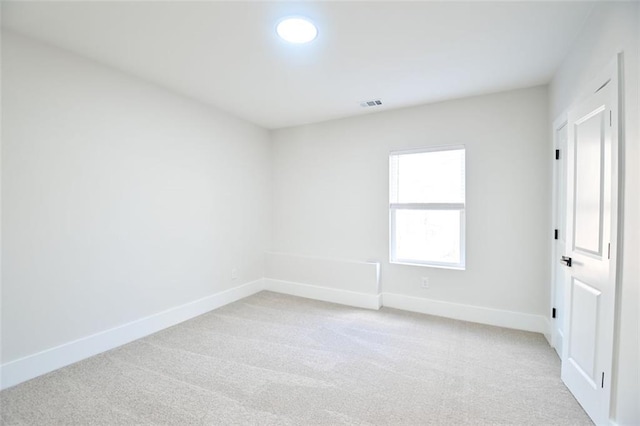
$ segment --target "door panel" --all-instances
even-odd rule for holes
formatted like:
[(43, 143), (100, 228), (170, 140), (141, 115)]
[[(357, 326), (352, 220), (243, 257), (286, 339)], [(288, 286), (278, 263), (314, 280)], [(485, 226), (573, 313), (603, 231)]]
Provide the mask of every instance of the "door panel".
[(607, 76), (594, 84), (596, 89), (581, 103), (570, 110), (568, 116), (567, 160), (566, 241), (564, 255), (572, 259), (563, 266), (565, 277), (565, 300), (564, 339), (562, 362), (562, 379), (593, 421), (597, 424), (609, 424), (615, 304), (615, 252), (610, 252), (610, 247), (615, 247), (617, 231), (617, 146), (617, 136), (615, 130), (617, 119), (617, 68), (608, 70)]
[(602, 256), (603, 204), (603, 184), (604, 150), (605, 111), (602, 107), (575, 124), (575, 139), (580, 142), (575, 145), (575, 218), (574, 249), (581, 252)]
[(597, 289), (575, 278), (572, 280), (571, 313), (571, 324), (572, 334), (569, 348), (568, 359), (585, 377), (595, 388), (596, 374), (596, 361), (595, 357), (597, 344), (597, 324), (599, 299), (601, 292)]

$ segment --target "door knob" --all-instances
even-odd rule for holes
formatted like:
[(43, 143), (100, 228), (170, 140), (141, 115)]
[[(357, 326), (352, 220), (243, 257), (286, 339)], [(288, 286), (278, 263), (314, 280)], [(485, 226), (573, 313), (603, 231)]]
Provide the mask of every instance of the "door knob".
[(561, 258), (561, 262), (563, 262), (567, 265), (565, 266), (571, 267), (572, 265), (572, 259), (571, 257), (563, 256)]

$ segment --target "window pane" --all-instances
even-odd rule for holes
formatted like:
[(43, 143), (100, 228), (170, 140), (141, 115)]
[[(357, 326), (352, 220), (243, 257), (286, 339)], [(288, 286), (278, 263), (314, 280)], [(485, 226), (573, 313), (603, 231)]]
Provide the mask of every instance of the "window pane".
[(396, 260), (403, 261), (414, 261), (431, 263), (461, 264), (460, 234), (461, 230), (461, 210), (403, 210), (397, 209), (395, 213), (395, 222)]
[(465, 203), (465, 149), (455, 149), (455, 150), (433, 151), (418, 153), (396, 154), (390, 156), (391, 187), (391, 203)]

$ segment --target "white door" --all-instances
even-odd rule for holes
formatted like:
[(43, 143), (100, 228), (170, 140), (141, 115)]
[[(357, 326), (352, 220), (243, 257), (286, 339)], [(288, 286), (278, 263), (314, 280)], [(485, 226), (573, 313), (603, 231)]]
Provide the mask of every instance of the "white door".
[(567, 122), (565, 121), (555, 126), (555, 141), (556, 145), (554, 179), (554, 195), (555, 199), (554, 218), (554, 227), (553, 254), (554, 258), (553, 271), (552, 314), (552, 343), (559, 357), (562, 358), (564, 330), (564, 312), (565, 272), (562, 265), (557, 260), (565, 253), (566, 241), (566, 187), (567, 183), (566, 176), (567, 141)]
[(617, 224), (617, 133), (615, 129), (617, 125), (617, 72), (611, 71), (605, 79), (601, 80), (594, 91), (579, 105), (569, 111), (568, 118), (567, 169), (567, 223), (564, 259), (565, 281), (565, 336), (561, 378), (596, 424), (608, 424), (610, 399), (615, 301), (615, 251)]

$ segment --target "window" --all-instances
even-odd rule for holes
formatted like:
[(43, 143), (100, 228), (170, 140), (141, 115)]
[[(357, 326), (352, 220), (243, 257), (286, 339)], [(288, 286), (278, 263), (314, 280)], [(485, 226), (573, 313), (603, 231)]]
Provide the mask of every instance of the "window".
[(390, 262), (397, 263), (465, 269), (465, 148), (461, 146), (440, 148), (397, 152), (390, 153)]

